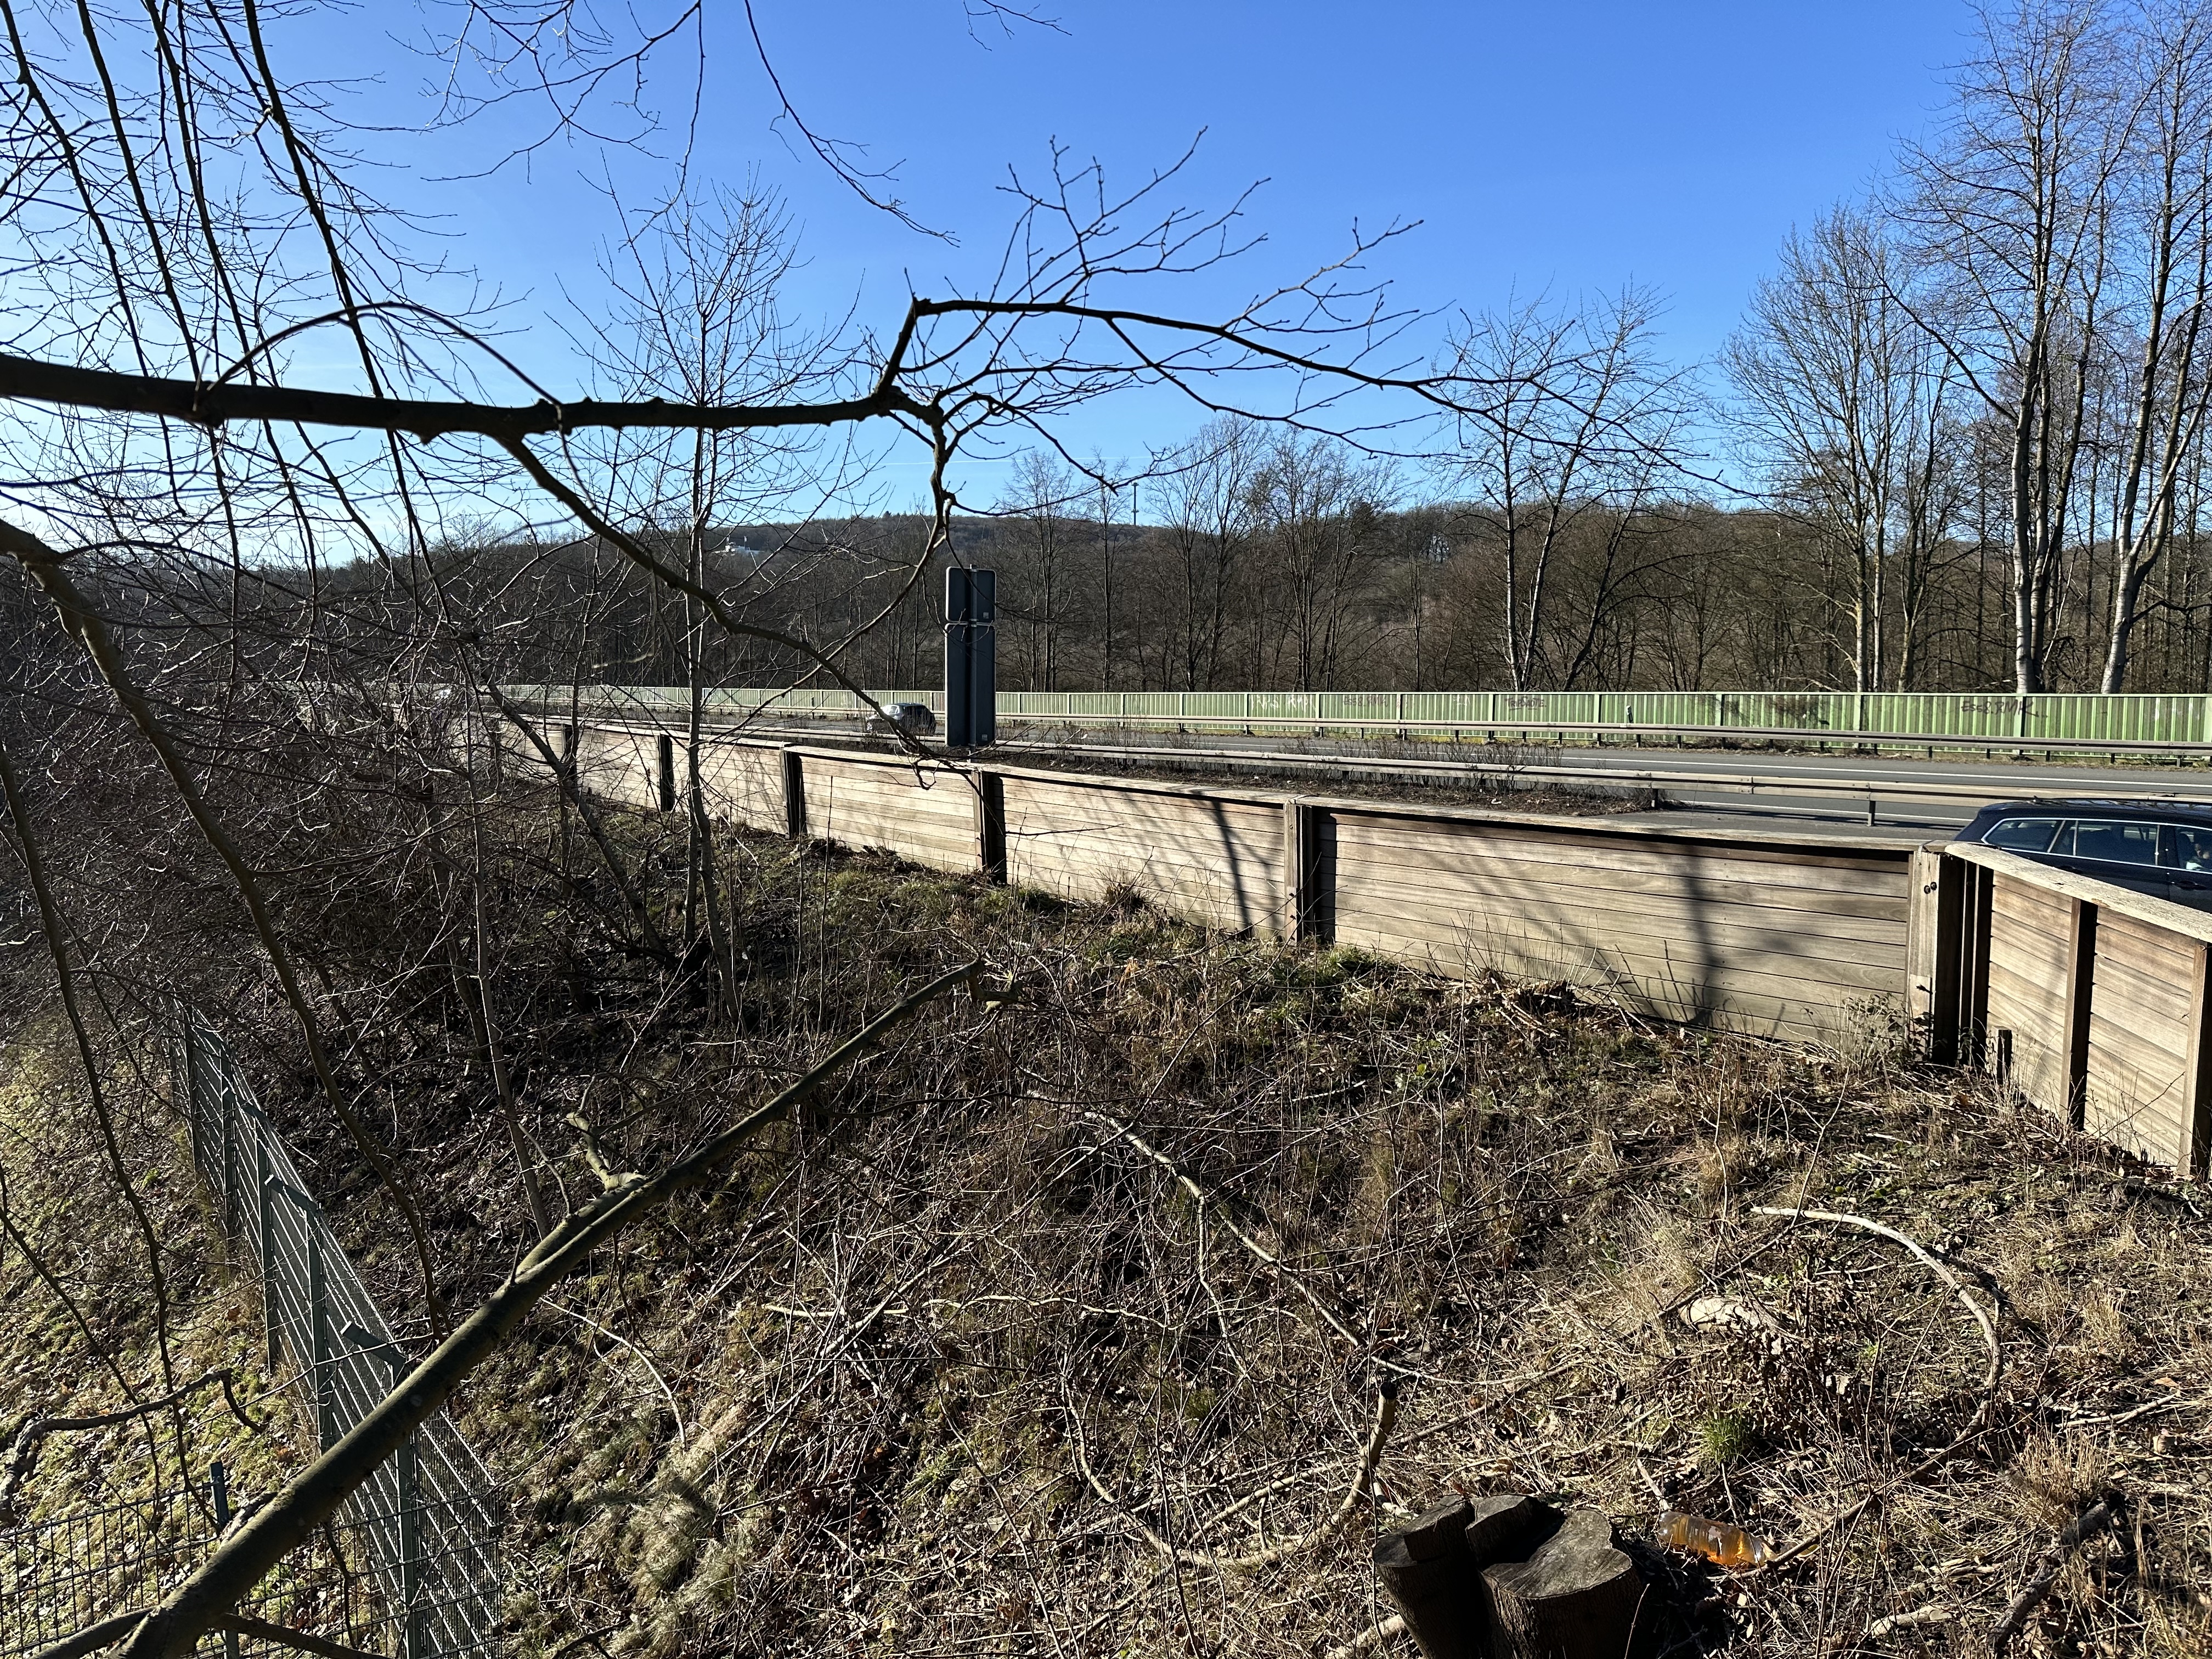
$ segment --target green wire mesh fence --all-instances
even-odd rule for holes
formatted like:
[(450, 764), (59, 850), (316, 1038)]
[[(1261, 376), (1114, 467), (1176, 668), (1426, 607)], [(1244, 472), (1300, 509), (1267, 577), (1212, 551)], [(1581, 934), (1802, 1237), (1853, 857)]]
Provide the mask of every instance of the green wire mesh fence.
[[(222, 1228), (260, 1277), (268, 1363), (273, 1373), (289, 1364), (301, 1408), (313, 1426), (318, 1450), (336, 1444), (413, 1368), (299, 1173), (283, 1140), (262, 1111), (228, 1046), (203, 1017), (187, 1010), (180, 1018), (179, 1098), (185, 1103), (196, 1163), (215, 1196)], [(501, 1598), (499, 1551), (501, 1512), (496, 1482), (442, 1413), (432, 1418), (347, 1499), (345, 1516), (386, 1604), (394, 1610), (401, 1659), (445, 1659), (492, 1653), (496, 1643)]]
[[(2148, 694), (1696, 691), (1586, 692), (1437, 691), (1239, 691), (1000, 692), (996, 695), (999, 719), (1018, 724), (1205, 731), (1255, 730), (1569, 735), (1577, 732), (1875, 741), (1889, 743), (2124, 750), (2212, 744), (2212, 695)], [(711, 721), (854, 716), (864, 706), (850, 691), (770, 688), (721, 688), (705, 693), (705, 714)], [(544, 709), (662, 718), (689, 707), (684, 687), (585, 685), (507, 687), (511, 697)], [(943, 713), (941, 690), (886, 690), (869, 693), (879, 703), (917, 701)]]
[[(501, 1504), (495, 1481), (443, 1414), (433, 1417), (346, 1500), (337, 1515), (258, 1585), (238, 1612), (266, 1623), (393, 1659), (493, 1659), (500, 1647)], [(187, 1117), (195, 1162), (215, 1199), (223, 1234), (260, 1282), (269, 1370), (283, 1378), (318, 1451), (331, 1446), (380, 1401), (410, 1364), (224, 1042), (200, 1015), (179, 1012), (173, 1097)], [(155, 1603), (204, 1560), (233, 1513), (270, 1494), (231, 1491), (219, 1466), (203, 1481), (156, 1433), (147, 1448), (163, 1474), (148, 1481), (153, 1495), (88, 1505), (0, 1531), (0, 1659), (40, 1653), (105, 1620)], [(210, 1634), (198, 1650), (226, 1659), (295, 1651), (246, 1632)]]

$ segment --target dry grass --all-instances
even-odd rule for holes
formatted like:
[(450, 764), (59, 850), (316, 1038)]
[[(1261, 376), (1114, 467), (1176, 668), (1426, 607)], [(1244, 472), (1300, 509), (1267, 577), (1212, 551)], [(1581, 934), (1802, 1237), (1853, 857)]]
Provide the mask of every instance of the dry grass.
[[(809, 859), (754, 842), (743, 905), (756, 965), (748, 1033), (666, 1004), (543, 1014), (533, 1040), (564, 1059), (530, 1077), (533, 1132), (551, 1146), (580, 1103), (637, 1163), (714, 1127), (802, 1053), (925, 964), (977, 948), (1022, 971), (1026, 1005), (990, 1021), (960, 1012), (915, 1033), (835, 1109), (744, 1166), (721, 1194), (602, 1261), (562, 1305), (635, 1343), (634, 1353), (563, 1316), (543, 1317), (466, 1398), (469, 1426), (514, 1484), (532, 1647), (598, 1629), (616, 1655), (1106, 1647), (1134, 1653), (1316, 1653), (1380, 1613), (1365, 1560), (1375, 1531), (1455, 1492), (1534, 1490), (1607, 1510), (1631, 1540), (1653, 1537), (1657, 1502), (1736, 1522), (1777, 1545), (1820, 1536), (1799, 1562), (1741, 1581), (1645, 1549), (1659, 1589), (1640, 1648), (1779, 1654), (1971, 1651), (2064, 1521), (2108, 1487), (2130, 1498), (2128, 1533), (2086, 1549), (2032, 1632), (2029, 1652), (2203, 1652), (2212, 1638), (2202, 1585), (2212, 1564), (2212, 1353), (2203, 1323), (2212, 1225), (2179, 1200), (2136, 1192), (2116, 1159), (1963, 1078), (1912, 1068), (1874, 1045), (1854, 1059), (1644, 1023), (1559, 994), (1443, 983), (1347, 955), (1204, 936), (1136, 902), (1073, 908), (865, 859)], [(457, 1247), (488, 1273), (520, 1243), (520, 1217), (488, 1126), (455, 1102), (450, 1140), (425, 1134)], [(2007, 1374), (1979, 1432), (1984, 1347), (1952, 1293), (1895, 1247), (1858, 1232), (1752, 1216), (1759, 1203), (1838, 1209), (1885, 1222), (1946, 1253), (1999, 1319)], [(1351, 1524), (1255, 1571), (1222, 1563), (1311, 1533), (1342, 1504), (1383, 1376), (1403, 1382), (1401, 1423)], [(1780, 1334), (1685, 1323), (1681, 1308), (1703, 1295), (1756, 1304)], [(1099, 1117), (1123, 1121), (1216, 1197), (1204, 1206)], [(1285, 1264), (1272, 1270), (1235, 1238), (1231, 1223)]]
[[(896, 866), (732, 838), (724, 851), (750, 962), (743, 1024), (556, 921), (520, 867), (509, 915), (549, 918), (501, 940), (498, 979), (526, 1121), (573, 1198), (590, 1189), (571, 1118), (589, 1122), (614, 1163), (643, 1168), (714, 1129), (924, 969), (980, 950), (1020, 975), (1022, 1002), (995, 1016), (960, 1004), (914, 1026), (834, 1100), (736, 1167), (728, 1183), (592, 1262), (458, 1402), (462, 1421), (514, 1492), (518, 1652), (550, 1654), (590, 1632), (614, 1656), (1016, 1651), (1317, 1655), (1382, 1613), (1367, 1559), (1376, 1532), (1455, 1492), (1537, 1491), (1610, 1513), (1656, 1585), (1639, 1650), (1786, 1655), (1971, 1652), (2068, 1518), (2107, 1490), (2126, 1497), (2128, 1523), (2071, 1565), (2019, 1651), (2180, 1655), (2212, 1651), (2212, 1219), (1971, 1079), (1912, 1067), (1875, 1038), (1849, 1057), (1648, 1024), (1552, 990), (1445, 983), (1346, 954), (1203, 934), (1137, 901), (1080, 908)], [(356, 1046), (349, 1074), (407, 1153), (459, 1299), (504, 1270), (528, 1228), (465, 1021), (428, 974), (412, 997), (397, 963), (390, 1020)], [(395, 1309), (410, 1297), (386, 1202), (311, 1115), (295, 1115), (319, 1185)], [(1856, 1231), (1753, 1216), (1759, 1204), (1848, 1211), (1896, 1227), (1945, 1255), (1998, 1321), (2006, 1372), (1984, 1418), (1981, 1337), (1951, 1291), (1893, 1245)], [(1650, 1547), (1661, 1499), (1783, 1543), (1817, 1540), (1796, 1562), (1739, 1580)], [(1336, 1528), (1383, 1378), (1400, 1382), (1401, 1414), (1372, 1490)], [(372, 983), (382, 939), (337, 918), (328, 936)], [(662, 823), (632, 826), (647, 874), (680, 879)], [(1732, 1297), (1771, 1320), (1685, 1322), (1704, 1297)], [(270, 1101), (299, 1097), (271, 1015)]]

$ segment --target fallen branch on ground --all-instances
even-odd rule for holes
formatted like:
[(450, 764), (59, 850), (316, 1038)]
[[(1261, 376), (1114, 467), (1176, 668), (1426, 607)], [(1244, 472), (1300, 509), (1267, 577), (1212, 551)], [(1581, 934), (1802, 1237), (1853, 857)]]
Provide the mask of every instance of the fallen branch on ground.
[[(253, 1638), (257, 1640), (317, 1656), (319, 1659), (381, 1659), (380, 1656), (247, 1615), (228, 1613), (215, 1620), (213, 1627)], [(142, 1607), (102, 1620), (42, 1651), (36, 1659), (79, 1659), (122, 1640), (154, 1610)]]
[(0, 1525), (12, 1525), (16, 1520), (15, 1502), (22, 1486), (33, 1471), (46, 1437), (58, 1432), (80, 1431), (117, 1425), (172, 1407), (210, 1382), (220, 1382), (232, 1410), (248, 1427), (258, 1431), (260, 1426), (244, 1413), (231, 1392), (231, 1374), (228, 1368), (214, 1370), (159, 1398), (106, 1413), (72, 1417), (51, 1415), (33, 1416), (23, 1424), (13, 1440), (4, 1478), (0, 1478)]
[(534, 1306), (599, 1248), (678, 1195), (702, 1186), (764, 1126), (789, 1117), (855, 1063), (874, 1053), (890, 1031), (957, 987), (976, 988), (987, 976), (980, 959), (951, 969), (908, 994), (758, 1108), (656, 1175), (613, 1174), (600, 1197), (577, 1210), (532, 1248), (505, 1281), (354, 1427), (219, 1546), (214, 1553), (136, 1626), (110, 1640), (128, 1637), (125, 1659), (180, 1659), (293, 1549), (311, 1534), (506, 1340)]
[[(1375, 1423), (1361, 1453), (1353, 1483), (1337, 1509), (1314, 1530), (1246, 1556), (1227, 1557), (1176, 1547), (1140, 1520), (1134, 1522), (1147, 1540), (1159, 1552), (1176, 1564), (1228, 1571), (1249, 1572), (1271, 1565), (1327, 1540), (1346, 1523), (1367, 1495), (1387, 1439), (1397, 1419), (1396, 1385), (1387, 1381), (1379, 1388)], [(1094, 1492), (1109, 1505), (1127, 1515), (1127, 1510), (1097, 1476), (1089, 1461), (1080, 1415), (1071, 1399), (1066, 1407), (1073, 1431), (1073, 1446), (1080, 1471)]]
[(1755, 1206), (1752, 1213), (1790, 1219), (1815, 1221), (1856, 1228), (1897, 1243), (1916, 1257), (1950, 1288), (1977, 1322), (1990, 1353), (1990, 1365), (1984, 1382), (1984, 1401), (1976, 1419), (1985, 1418), (1993, 1403), (2002, 1366), (2002, 1351), (1994, 1321), (1950, 1268), (1919, 1243), (1899, 1231), (1865, 1218), (1844, 1212)]
[[(1935, 1273), (1973, 1315), (1990, 1351), (1990, 1365), (1984, 1380), (1982, 1404), (1965, 1432), (1906, 1474), (1905, 1481), (1917, 1480), (1936, 1469), (1985, 1431), (2002, 1370), (2002, 1352), (1993, 1320), (1967, 1291), (1962, 1281), (1943, 1263), (1913, 1238), (1883, 1224), (1847, 1212), (1756, 1206), (1752, 1213), (1796, 1220), (1810, 1220), (1854, 1227), (1888, 1239), (1902, 1246)], [(1766, 1572), (1803, 1556), (1836, 1528), (1856, 1519), (1898, 1483), (1871, 1492), (1809, 1530), (1802, 1539), (1779, 1551), (1753, 1571)]]
[(2109, 1493), (2075, 1517), (2043, 1555), (2022, 1589), (1990, 1633), (1993, 1651), (2001, 1656), (2024, 1630), (2027, 1619), (2050, 1593), (2069, 1557), (2084, 1541), (2114, 1523), (2124, 1514), (2124, 1502), (2117, 1493)]
[(1359, 1656), (1375, 1650), (1395, 1636), (1405, 1634), (1407, 1630), (1406, 1621), (1401, 1614), (1394, 1614), (1366, 1630), (1341, 1646), (1328, 1650), (1322, 1659), (1358, 1659)]

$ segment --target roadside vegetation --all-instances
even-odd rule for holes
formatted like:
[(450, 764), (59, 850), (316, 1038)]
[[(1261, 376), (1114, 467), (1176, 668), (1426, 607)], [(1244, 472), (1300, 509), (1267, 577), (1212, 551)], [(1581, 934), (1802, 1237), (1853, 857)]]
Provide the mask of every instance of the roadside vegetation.
[[(1386, 1614), (1366, 1562), (1376, 1534), (1455, 1492), (1537, 1492), (1611, 1514), (1652, 1585), (1639, 1652), (1972, 1652), (2061, 1528), (2110, 1492), (2127, 1518), (2071, 1556), (2021, 1652), (2197, 1654), (2212, 1638), (2212, 1450), (2199, 1430), (2212, 1389), (2212, 1221), (2184, 1194), (1963, 1077), (1917, 1069), (1880, 1033), (1849, 1056), (1651, 1024), (1565, 988), (1444, 982), (1347, 954), (1205, 934), (1128, 895), (1087, 906), (750, 836), (718, 836), (729, 922), (743, 949), (734, 1007), (704, 967), (674, 978), (547, 904), (562, 826), (520, 796), (497, 819), (504, 935), (494, 962), (511, 1107), (549, 1205), (596, 1190), (590, 1164), (650, 1168), (721, 1127), (915, 979), (979, 953), (1012, 976), (1006, 1006), (945, 1004), (729, 1168), (728, 1177), (596, 1255), (463, 1390), (457, 1419), (509, 1486), (518, 1651), (550, 1655), (585, 1638), (621, 1658), (726, 1651), (936, 1653), (1085, 1644), (1147, 1654), (1318, 1653), (1357, 1640)], [(493, 1079), (452, 975), (368, 909), (325, 911), (323, 949), (392, 999), (346, 1063), (394, 1145), (457, 1306), (495, 1285), (535, 1236)], [(103, 1191), (55, 1034), (33, 1023), (10, 1038), (9, 1217), (56, 1250), (57, 1271), (135, 1382), (156, 1363), (133, 1273), (125, 1217)], [(270, 1004), (243, 1047), (386, 1305), (422, 1317), (392, 1198), (309, 1104), (292, 1034)], [(66, 1403), (115, 1403), (115, 1382), (9, 1256), (8, 1422)], [(256, 1325), (180, 1241), (170, 1316), (178, 1370), (246, 1361)], [(1734, 1522), (1795, 1560), (1738, 1577), (1657, 1545), (1662, 1508)], [(128, 1435), (56, 1449), (33, 1483), (46, 1510), (132, 1480)], [(1954, 1290), (1897, 1245), (1853, 1226), (1761, 1216), (1760, 1206), (1844, 1212), (1899, 1230), (1939, 1255), (1995, 1323), (2002, 1373)], [(621, 846), (665, 905), (684, 890), (681, 821), (621, 815)], [(173, 1240), (186, 1241), (182, 1168), (149, 1093), (135, 1143)], [(264, 1492), (283, 1454), (238, 1448), (216, 1396), (194, 1431), (238, 1462), (245, 1502)]]

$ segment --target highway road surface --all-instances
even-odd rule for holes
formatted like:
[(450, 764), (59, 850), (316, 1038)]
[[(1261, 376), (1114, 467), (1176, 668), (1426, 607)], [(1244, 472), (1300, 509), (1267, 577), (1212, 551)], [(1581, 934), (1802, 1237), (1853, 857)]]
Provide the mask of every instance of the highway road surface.
[[(1902, 757), (1892, 754), (1785, 753), (1769, 750), (1423, 742), (1146, 733), (1118, 729), (1029, 739), (1016, 727), (995, 750), (1010, 762), (1030, 757), (1060, 764), (1164, 763), (1291, 785), (1308, 779), (1315, 793), (1358, 793), (1362, 782), (1400, 789), (1410, 785), (1596, 787), (1650, 800), (1653, 806), (1627, 815), (1638, 822), (1714, 827), (1729, 823), (1910, 842), (1938, 838), (1964, 824), (1984, 803), (2031, 796), (2157, 797), (2212, 802), (2212, 766), (2160, 763), (2128, 766)], [(791, 740), (856, 736), (858, 725), (840, 720), (749, 727)]]

